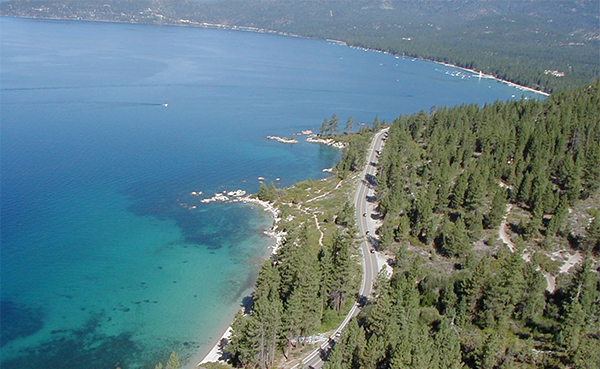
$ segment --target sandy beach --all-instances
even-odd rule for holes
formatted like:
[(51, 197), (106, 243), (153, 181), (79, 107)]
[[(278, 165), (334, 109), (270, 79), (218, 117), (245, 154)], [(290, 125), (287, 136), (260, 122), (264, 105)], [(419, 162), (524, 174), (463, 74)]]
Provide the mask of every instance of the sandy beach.
[(205, 363), (216, 362), (224, 362), (223, 353), (222, 349), (229, 341), (230, 335), (231, 337), (232, 330), (231, 326), (229, 326), (211, 350), (196, 366), (196, 367), (200, 366)]
[(476, 76), (480, 76), (481, 78), (492, 79), (498, 82), (504, 83), (510, 86), (518, 89), (523, 91), (527, 91), (539, 94), (546, 96), (550, 96), (550, 94), (543, 91), (521, 85), (505, 80), (499, 78), (495, 76), (487, 74), (484, 74), (480, 71), (475, 70), (462, 67), (456, 65), (423, 58), (418, 58), (400, 55), (389, 52), (376, 49), (369, 48), (349, 45), (345, 45), (345, 46), (356, 49), (373, 52), (381, 53), (393, 56), (397, 58), (403, 58), (426, 61), (435, 63), (441, 65), (458, 69), (467, 72), (474, 74)]
[[(490, 79), (503, 83), (516, 88), (523, 91), (527, 91), (539, 94), (546, 96), (550, 96), (550, 94), (545, 92), (528, 87), (521, 85), (505, 80), (496, 77), (488, 74), (484, 74), (480, 71), (475, 70), (461, 67), (451, 64), (433, 61), (435, 63), (465, 71), (473, 74), (481, 78)], [(422, 60), (427, 60), (426, 58)]]

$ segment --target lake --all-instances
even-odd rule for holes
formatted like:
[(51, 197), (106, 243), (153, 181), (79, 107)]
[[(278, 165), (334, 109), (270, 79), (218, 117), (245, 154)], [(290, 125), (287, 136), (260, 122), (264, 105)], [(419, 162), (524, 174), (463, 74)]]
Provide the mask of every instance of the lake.
[(2, 368), (152, 368), (175, 350), (183, 361), (193, 363), (210, 349), (251, 291), (260, 266), (274, 241), (263, 234), (272, 226), (268, 214), (254, 205), (216, 203), (202, 204), (199, 200), (219, 192), (241, 189), (256, 193), (260, 177), (281, 187), (303, 180), (323, 178), (341, 154), (334, 148), (303, 142), (292, 145), (265, 139), (268, 134), (285, 136), (307, 129), (318, 129), (323, 119), (337, 113), (343, 126), (350, 115), (358, 122), (372, 122), (375, 116), (390, 121), (399, 115), (438, 106), (532, 97), (531, 93), (448, 66), (346, 47), (332, 42), (235, 31), (103, 23), (1, 18), (0, 89), (1, 152), (1, 346)]

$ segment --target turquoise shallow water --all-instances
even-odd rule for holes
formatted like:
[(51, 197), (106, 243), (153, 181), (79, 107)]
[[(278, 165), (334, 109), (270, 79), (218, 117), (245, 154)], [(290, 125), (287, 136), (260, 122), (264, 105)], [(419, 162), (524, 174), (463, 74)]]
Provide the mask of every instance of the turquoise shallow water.
[(286, 145), (265, 139), (266, 134), (285, 135), (309, 128), (317, 129), (324, 118), (336, 113), (344, 120), (352, 114), (358, 122), (371, 121), (376, 114), (389, 121), (400, 114), (436, 106), (519, 98), (523, 93), (502, 83), (475, 78), (453, 68), (349, 48), (327, 42), (230, 31), (117, 24), (0, 19), (1, 197), (1, 267), (2, 368), (112, 368), (117, 363), (125, 368), (151, 368), (175, 349), (185, 360), (209, 349), (251, 289), (257, 271), (272, 242), (262, 234), (272, 223), (263, 210), (240, 204), (200, 204), (190, 191), (203, 191), (207, 197), (218, 191), (241, 189), (257, 191), (259, 175), (284, 186), (309, 178), (323, 178), (322, 168), (331, 167), (340, 155), (335, 149), (307, 143)]

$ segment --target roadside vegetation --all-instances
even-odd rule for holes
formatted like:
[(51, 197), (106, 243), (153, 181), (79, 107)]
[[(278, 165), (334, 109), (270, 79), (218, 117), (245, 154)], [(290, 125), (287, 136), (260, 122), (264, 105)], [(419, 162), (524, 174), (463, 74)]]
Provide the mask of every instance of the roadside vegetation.
[[(335, 170), (336, 175), (322, 180), (310, 180), (298, 183), (288, 188), (277, 188), (272, 184), (260, 186), (258, 198), (272, 203), (279, 209), (281, 218), (275, 231), (284, 232), (284, 239), (276, 254), (265, 262), (259, 274), (251, 304), (245, 312), (238, 313), (232, 326), (233, 332), (230, 343), (225, 349), (231, 355), (230, 363), (237, 367), (252, 368), (280, 367), (284, 362), (294, 363), (313, 348), (314, 344), (323, 342), (339, 325), (355, 302), (361, 278), (359, 241), (355, 224), (356, 220), (353, 200), (359, 176), (346, 163), (351, 161), (356, 164), (356, 169), (361, 169), (368, 146), (374, 132), (373, 128), (364, 127), (358, 132), (338, 135), (328, 134), (326, 136), (347, 144), (343, 157)], [(350, 159), (348, 153), (355, 151), (363, 160)]]

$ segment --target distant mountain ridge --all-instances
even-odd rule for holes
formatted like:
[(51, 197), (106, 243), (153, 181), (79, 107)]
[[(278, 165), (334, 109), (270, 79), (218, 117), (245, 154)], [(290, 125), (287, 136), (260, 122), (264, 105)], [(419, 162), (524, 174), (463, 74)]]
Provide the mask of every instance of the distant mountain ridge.
[(317, 38), (331, 38), (345, 41), (353, 45), (378, 49), (404, 55), (451, 63), (480, 70), (514, 82), (550, 91), (587, 83), (599, 75), (598, 49), (600, 44), (599, 7), (598, 1), (551, 1), (531, 0), (517, 1), (495, 0), (486, 1), (428, 0), (229, 0), (207, 3), (182, 0), (16, 0), (0, 3), (0, 15), (22, 17), (194, 26), (253, 27)]

